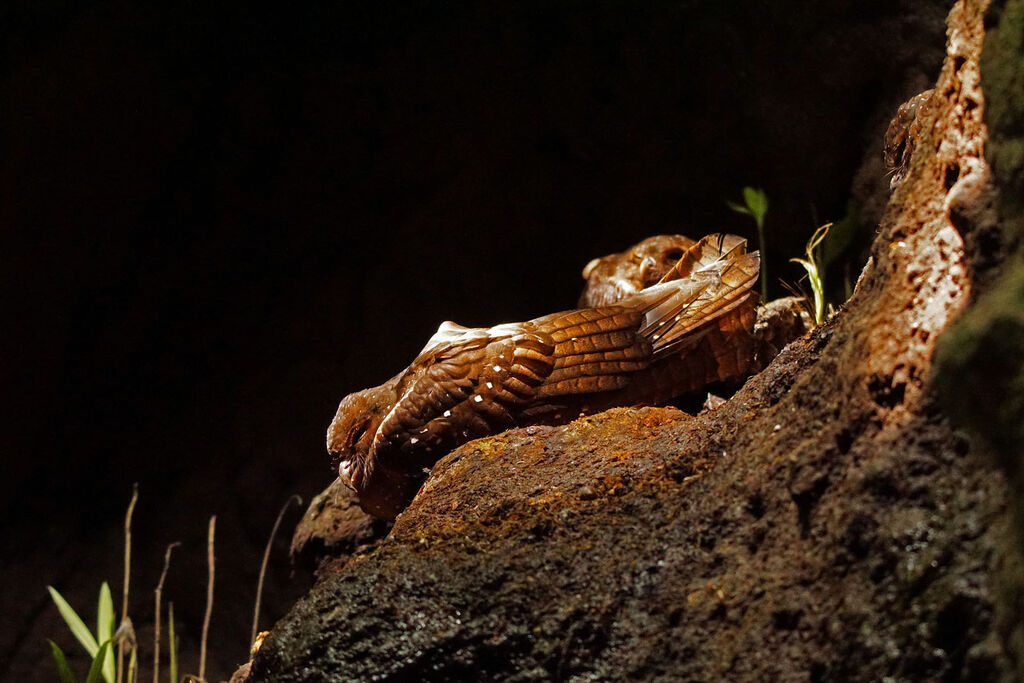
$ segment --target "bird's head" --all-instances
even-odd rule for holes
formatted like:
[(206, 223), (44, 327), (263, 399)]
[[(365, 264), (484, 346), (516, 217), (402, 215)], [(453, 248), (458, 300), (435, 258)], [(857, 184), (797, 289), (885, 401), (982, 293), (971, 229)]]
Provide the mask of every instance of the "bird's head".
[(694, 240), (681, 235), (659, 235), (647, 239), (639, 243), (632, 248), (630, 256), (630, 262), (637, 273), (638, 289), (644, 289), (658, 283), (661, 279), (683, 256), (689, 248), (695, 244)]
[(336, 461), (339, 480), (358, 494), (360, 506), (370, 514), (383, 519), (393, 519), (410, 501), (419, 487), (420, 481), (413, 481), (401, 468), (401, 463), (382, 462), (381, 454), (374, 447), (374, 441), (381, 423), (397, 401), (393, 381), (383, 385), (350, 394), (342, 400), (327, 433), (327, 450)]
[(623, 298), (655, 284), (669, 271), (695, 242), (683, 235), (657, 235), (644, 240), (622, 252), (594, 259), (587, 264), (582, 273), (588, 284), (579, 301), (580, 307), (591, 307), (614, 304)]

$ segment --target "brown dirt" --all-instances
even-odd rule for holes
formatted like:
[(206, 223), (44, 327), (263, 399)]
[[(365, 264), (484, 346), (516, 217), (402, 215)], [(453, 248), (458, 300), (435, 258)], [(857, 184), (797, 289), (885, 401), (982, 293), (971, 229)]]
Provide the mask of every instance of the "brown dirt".
[(951, 426), (930, 389), (935, 341), (971, 300), (975, 278), (990, 271), (996, 255), (979, 236), (995, 229), (993, 177), (983, 156), (986, 138), (978, 66), (986, 3), (960, 1), (950, 14), (949, 51), (934, 97), (922, 110), (921, 132), (907, 179), (895, 192), (854, 296), (833, 319), (795, 342), (719, 409), (692, 417), (672, 408), (617, 409), (560, 427), (524, 428), (467, 444), (440, 462), (414, 502), (377, 549), (323, 572), (315, 588), (273, 629), (253, 663), (251, 680), (608, 680), (855, 681), (1013, 680), (1022, 673), (1013, 638), (1022, 616), (1004, 596), (1019, 568), (1008, 510), (1008, 484), (987, 453)]

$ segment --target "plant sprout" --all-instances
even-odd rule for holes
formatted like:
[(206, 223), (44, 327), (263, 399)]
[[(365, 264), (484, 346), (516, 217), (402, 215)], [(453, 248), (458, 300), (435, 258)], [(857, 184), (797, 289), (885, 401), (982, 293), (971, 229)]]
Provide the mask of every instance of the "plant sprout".
[(815, 254), (815, 249), (823, 242), (832, 226), (831, 222), (818, 228), (812, 235), (805, 248), (806, 259), (796, 258), (790, 260), (800, 264), (807, 273), (812, 292), (814, 303), (814, 316), (815, 324), (820, 325), (824, 318), (825, 305), (824, 294), (824, 273), (819, 267)]
[[(48, 586), (48, 590), (62, 617), (75, 637), (93, 660), (90, 670), (90, 680), (94, 670), (108, 683), (113, 683), (115, 674), (114, 658), (110, 646), (114, 633), (114, 612), (111, 593), (108, 583), (104, 582), (101, 586), (97, 612), (97, 626), (95, 636), (88, 628), (78, 614), (55, 588)], [(52, 653), (61, 681), (75, 680), (62, 651), (54, 642), (50, 641)]]
[(761, 295), (762, 301), (767, 301), (767, 288), (768, 278), (767, 273), (764, 228), (764, 221), (768, 208), (768, 200), (766, 194), (762, 189), (750, 187), (743, 187), (743, 193), (744, 205), (729, 201), (726, 202), (727, 206), (738, 213), (751, 216), (756, 223), (758, 235), (758, 245), (761, 257), (760, 271), (761, 275)]

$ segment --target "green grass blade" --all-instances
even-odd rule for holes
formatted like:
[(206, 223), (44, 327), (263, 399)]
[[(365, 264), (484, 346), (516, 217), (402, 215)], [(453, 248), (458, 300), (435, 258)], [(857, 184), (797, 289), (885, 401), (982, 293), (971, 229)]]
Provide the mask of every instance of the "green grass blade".
[[(96, 635), (97, 643), (112, 639), (114, 634), (114, 610), (111, 591), (107, 582), (103, 582), (100, 591), (97, 616), (97, 631)], [(103, 675), (107, 683), (114, 683), (115, 667), (113, 649), (109, 649), (107, 654), (103, 669)]]
[(97, 629), (96, 633), (97, 641), (103, 641), (112, 639), (114, 631), (114, 611), (111, 592), (107, 582), (103, 582), (101, 586), (99, 597), (97, 617)]
[(91, 657), (95, 657), (99, 647), (91, 632), (74, 610), (60, 594), (51, 586), (47, 586), (48, 590), (61, 615), (64, 619), (72, 633), (83, 646)]
[(52, 654), (58, 673), (59, 678), (61, 683), (76, 683), (74, 675), (67, 662), (65, 655), (57, 644), (53, 641), (49, 639)]
[(106, 683), (114, 683), (115, 673), (115, 666), (114, 649), (113, 647), (108, 650), (104, 663), (103, 670), (103, 676)]
[(86, 679), (86, 683), (102, 683), (103, 677), (104, 662), (108, 653), (110, 652), (111, 641), (109, 640), (103, 643), (98, 650)]
[(823, 242), (828, 235), (833, 224), (829, 223), (819, 227), (812, 235), (806, 246), (805, 251), (809, 259), (813, 259), (817, 261), (814, 254), (814, 250)]
[(820, 325), (824, 318), (824, 313), (825, 307), (823, 281), (817, 266), (813, 261), (798, 258), (794, 258), (789, 260), (795, 262), (801, 265), (807, 273), (808, 279), (812, 292), (815, 324)]
[(170, 679), (171, 683), (177, 683), (178, 679), (178, 664), (177, 660), (178, 648), (177, 637), (175, 632), (173, 602), (168, 602), (168, 626), (169, 648), (169, 659)]
[(137, 667), (137, 648), (132, 647), (127, 675), (127, 683), (134, 683), (136, 679)]
[(833, 224), (829, 223), (818, 228), (812, 235), (805, 248), (807, 259), (790, 259), (800, 264), (807, 272), (814, 299), (814, 313), (815, 323), (819, 325), (823, 322), (825, 309), (824, 273), (819, 267), (814, 251), (820, 246), (827, 236)]

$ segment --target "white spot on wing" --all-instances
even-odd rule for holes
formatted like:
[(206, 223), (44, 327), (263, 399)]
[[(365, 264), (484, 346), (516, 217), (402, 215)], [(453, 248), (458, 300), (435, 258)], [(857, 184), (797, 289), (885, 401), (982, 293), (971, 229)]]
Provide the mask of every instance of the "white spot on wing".
[(473, 398), (475, 402), (479, 403), (483, 401), (483, 397), (480, 395), (475, 395)]

